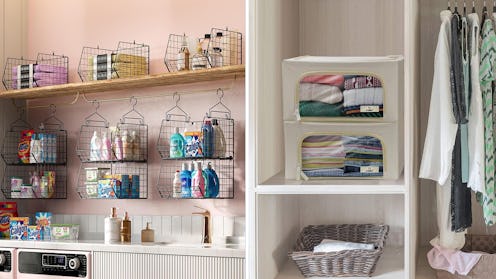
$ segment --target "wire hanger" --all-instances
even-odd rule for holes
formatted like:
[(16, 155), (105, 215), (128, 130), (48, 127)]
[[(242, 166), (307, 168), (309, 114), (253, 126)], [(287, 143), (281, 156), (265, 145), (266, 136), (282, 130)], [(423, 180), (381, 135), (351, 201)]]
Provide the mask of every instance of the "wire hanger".
[[(482, 22), (484, 22), (488, 15), (487, 5), (486, 4), (486, 0), (484, 0), (483, 4), (482, 17)], [(481, 29), (481, 34), (482, 32), (482, 27)]]
[[(137, 104), (137, 98), (133, 96), (130, 98), (130, 102), (132, 106), (132, 109), (128, 112), (123, 115), (121, 119), (121, 123), (126, 123), (126, 120), (135, 120), (142, 124), (144, 123), (144, 116), (139, 112), (135, 109), (135, 108)], [(131, 115), (135, 114), (134, 115), (134, 116)]]
[(40, 123), (40, 127), (39, 125), (40, 130), (44, 130), (48, 128), (46, 127), (53, 127), (54, 131), (55, 129), (59, 129), (61, 130), (63, 128), (64, 124), (62, 121), (55, 116), (56, 112), (56, 106), (53, 104), (51, 104), (49, 108), (50, 108), (51, 111), (50, 116)]
[(451, 7), (450, 0), (446, 1), (448, 2), (448, 5), (447, 10), (451, 11)]
[(467, 0), (464, 0), (463, 3), (463, 12), (464, 18), (467, 14), (466, 1)]
[(475, 6), (475, 0), (472, 0), (472, 8), (471, 12), (474, 13), (476, 13)]
[[(175, 101), (175, 105), (170, 109), (166, 112), (166, 120), (169, 121), (171, 120), (175, 117), (182, 118), (184, 117), (185, 118), (185, 122), (189, 122), (191, 117), (190, 116), (189, 114), (184, 111), (181, 107), (179, 107), (180, 96), (176, 91), (173, 95), (173, 101)], [(178, 114), (174, 113), (170, 113), (175, 110), (179, 110)]]
[(102, 125), (103, 126), (107, 128), (109, 127), (109, 123), (107, 119), (101, 115), (98, 111), (100, 104), (98, 101), (94, 101), (92, 102), (95, 107), (95, 111), (91, 114), (85, 118), (85, 120), (86, 124), (97, 123), (101, 123)]
[(454, 14), (458, 15), (458, 0), (455, 0), (455, 5)]
[[(207, 114), (207, 117), (211, 118), (212, 117), (212, 113), (215, 113), (224, 114), (226, 118), (230, 119), (231, 117), (231, 111), (228, 107), (223, 104), (222, 100), (224, 96), (224, 92), (220, 87), (217, 91), (217, 96), (219, 99), (219, 100), (216, 104), (211, 107), (210, 108)], [(216, 107), (220, 107), (220, 109), (218, 108)]]
[(496, 13), (496, 0), (494, 1), (493, 2), (493, 13)]
[(21, 107), (17, 107), (18, 112), (20, 117), (10, 124), (10, 127), (11, 131), (18, 131), (22, 130), (31, 129), (33, 126), (25, 120), (25, 112), (26, 112), (25, 108)]

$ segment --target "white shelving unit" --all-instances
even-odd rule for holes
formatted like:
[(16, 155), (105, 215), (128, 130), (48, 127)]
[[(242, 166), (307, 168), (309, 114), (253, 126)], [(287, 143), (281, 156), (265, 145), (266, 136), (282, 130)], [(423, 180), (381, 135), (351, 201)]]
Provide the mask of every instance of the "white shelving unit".
[[(373, 278), (415, 278), (417, 235), (417, 122), (418, 95), (417, 91), (418, 69), (418, 0), (377, 0), (254, 0), (247, 1), (248, 41), (247, 90), (247, 163), (246, 188), (247, 244), (247, 278), (303, 278), (299, 270), (289, 258), (287, 253), (292, 250), (298, 234), (304, 226), (311, 224), (363, 223), (384, 223), (390, 225), (391, 229), (385, 251), (379, 262)], [(402, 176), (395, 180), (337, 180), (297, 181), (284, 179), (284, 140), (282, 110), (282, 88), (281, 63), (283, 59), (304, 55), (347, 56), (378, 56), (399, 54), (404, 56), (404, 102), (403, 121), (400, 125), (404, 131), (404, 171)]]

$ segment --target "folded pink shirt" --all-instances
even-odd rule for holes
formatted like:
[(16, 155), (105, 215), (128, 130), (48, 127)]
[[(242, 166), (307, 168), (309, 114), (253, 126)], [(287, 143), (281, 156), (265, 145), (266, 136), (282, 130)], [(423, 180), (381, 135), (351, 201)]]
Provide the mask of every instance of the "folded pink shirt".
[(341, 87), (344, 83), (344, 76), (342, 75), (310, 75), (305, 77), (299, 82), (302, 83), (314, 83), (331, 85)]

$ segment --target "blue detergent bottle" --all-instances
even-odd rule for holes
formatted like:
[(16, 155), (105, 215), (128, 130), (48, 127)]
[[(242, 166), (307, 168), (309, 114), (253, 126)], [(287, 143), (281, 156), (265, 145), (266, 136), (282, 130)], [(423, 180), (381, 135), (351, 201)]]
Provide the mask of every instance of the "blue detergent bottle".
[(219, 180), (218, 176), (212, 166), (210, 162), (208, 162), (207, 166), (204, 171), (206, 177), (205, 184), (205, 198), (215, 198), (218, 196), (219, 192)]
[(185, 140), (183, 136), (179, 133), (179, 128), (175, 126), (175, 133), (171, 135), (170, 140), (170, 158), (181, 158), (185, 157), (185, 153), (184, 149), (185, 145)]
[(215, 139), (214, 132), (212, 124), (210, 120), (206, 120), (203, 125), (202, 127), (203, 143), (203, 153), (204, 157), (210, 158), (213, 157), (214, 153), (214, 149)]
[(182, 169), (180, 173), (181, 189), (181, 197), (184, 198), (191, 198), (191, 172), (188, 167), (188, 163), (183, 163), (182, 165)]

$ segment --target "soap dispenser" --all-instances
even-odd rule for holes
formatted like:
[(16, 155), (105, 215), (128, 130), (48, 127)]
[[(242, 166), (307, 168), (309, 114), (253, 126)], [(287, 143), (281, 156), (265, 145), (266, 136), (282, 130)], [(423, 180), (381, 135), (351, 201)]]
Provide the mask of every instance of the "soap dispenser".
[(120, 236), (121, 218), (117, 218), (117, 209), (114, 207), (112, 207), (110, 216), (105, 218), (104, 229), (104, 239), (105, 243), (117, 242), (120, 240)]
[(120, 227), (120, 238), (121, 242), (131, 242), (131, 221), (129, 218), (127, 210), (125, 213), (125, 216)]
[(154, 242), (154, 230), (150, 228), (150, 224), (148, 221), (147, 224), (146, 228), (141, 231), (141, 241), (144, 242)]

